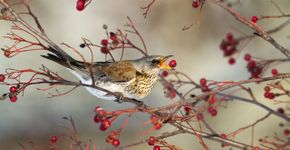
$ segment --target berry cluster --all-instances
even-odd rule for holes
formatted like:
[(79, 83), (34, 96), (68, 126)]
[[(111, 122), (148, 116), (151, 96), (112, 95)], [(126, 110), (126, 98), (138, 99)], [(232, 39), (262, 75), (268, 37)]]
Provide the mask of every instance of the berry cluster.
[(157, 141), (158, 142), (156, 138), (154, 136), (150, 136), (148, 140), (148, 144), (150, 145), (154, 145), (153, 148), (153, 150), (160, 150), (161, 149), (160, 146), (156, 145)]
[(244, 59), (244, 60), (248, 62), (247, 67), (248, 71), (251, 73), (251, 77), (254, 78), (260, 78), (261, 74), (262, 74), (263, 68), (261, 66), (257, 65), (256, 61), (254, 60), (252, 60), (252, 58), (250, 54), (245, 54)]
[(118, 147), (120, 144), (120, 140), (119, 142), (118, 137), (119, 133), (117, 132), (111, 131), (113, 132), (109, 132), (111, 133), (107, 136), (106, 141), (107, 142), (112, 144), (113, 146)]
[(99, 128), (101, 131), (105, 131), (111, 126), (112, 122), (110, 121), (110, 117), (105, 117), (107, 116), (107, 112), (100, 107), (98, 105), (95, 109), (95, 113), (94, 120), (95, 123), (101, 123), (99, 124)]
[(213, 117), (217, 115), (218, 113), (217, 109), (211, 106), (209, 107), (208, 107), (207, 111), (208, 109), (208, 112), (212, 115), (210, 116), (214, 116)]
[(157, 130), (161, 129), (162, 125), (162, 124), (159, 120), (157, 116), (153, 115), (151, 115), (150, 118), (150, 120), (156, 130)]
[(209, 92), (210, 90), (210, 89), (207, 84), (207, 80), (205, 78), (201, 78), (200, 81), (201, 88), (202, 92)]
[(112, 50), (119, 45), (120, 42), (117, 36), (118, 35), (113, 32), (110, 32), (109, 39), (102, 39), (101, 42), (102, 47), (100, 49), (101, 53), (106, 54), (108, 54), (110, 50)]
[(269, 86), (265, 86), (264, 90), (265, 91), (264, 96), (264, 97), (270, 99), (274, 99), (276, 95), (274, 94), (276, 93), (271, 92), (271, 88)]
[[(9, 88), (9, 92), (2, 95), (4, 99), (5, 98), (9, 96), (10, 101), (13, 103), (14, 103), (16, 102), (18, 98), (17, 99), (17, 94), (20, 92), (18, 91), (20, 87), (20, 85), (16, 85), (18, 86), (12, 86)], [(0, 82), (5, 82), (6, 77), (4, 76), (6, 75), (0, 74)]]
[(232, 33), (227, 33), (226, 38), (222, 40), (221, 45), (220, 43), (220, 48), (223, 52), (225, 57), (231, 57), (229, 60), (229, 64), (231, 64), (231, 65), (235, 63), (235, 59), (232, 57), (230, 56), (234, 55), (237, 51), (237, 47), (239, 43), (240, 42), (236, 39), (234, 37)]

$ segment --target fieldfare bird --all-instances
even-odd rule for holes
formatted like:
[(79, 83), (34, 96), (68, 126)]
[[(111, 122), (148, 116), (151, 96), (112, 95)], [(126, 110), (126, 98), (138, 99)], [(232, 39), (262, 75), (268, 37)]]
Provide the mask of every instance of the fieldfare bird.
[[(94, 85), (107, 90), (111, 92), (120, 94), (124, 97), (132, 98), (138, 100), (142, 99), (149, 94), (155, 83), (157, 79), (160, 69), (172, 69), (164, 62), (173, 55), (167, 56), (153, 55), (133, 60), (124, 60), (112, 62), (94, 62), (93, 64), (81, 62), (76, 60), (70, 56), (62, 50), (55, 49), (50, 47), (48, 50), (52, 52), (41, 56), (45, 58), (55, 62), (69, 69), (83, 84), (87, 84), (92, 85), (92, 81), (94, 81)], [(103, 91), (94, 88), (86, 87), (87, 90), (93, 95), (100, 98), (110, 100), (117, 100), (118, 102), (118, 97)], [(89, 67), (91, 67), (91, 71), (93, 75), (94, 80), (92, 78)]]

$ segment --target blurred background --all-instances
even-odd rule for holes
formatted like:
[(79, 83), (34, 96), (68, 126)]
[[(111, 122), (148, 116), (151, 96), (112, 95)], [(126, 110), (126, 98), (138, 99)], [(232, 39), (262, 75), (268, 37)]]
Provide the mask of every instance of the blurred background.
[[(124, 0), (120, 1), (112, 0), (94, 0), (82, 13), (75, 10), (76, 0), (30, 0), (31, 7), (39, 19), (49, 37), (57, 44), (64, 42), (74, 47), (78, 47), (82, 42), (82, 36), (96, 43), (106, 37), (102, 25), (107, 24), (110, 32), (124, 28), (127, 16), (131, 17), (137, 28), (143, 36), (150, 54), (173, 55), (178, 64), (176, 69), (187, 74), (196, 81), (203, 77), (217, 81), (233, 81), (248, 79), (249, 75), (245, 68), (246, 64), (242, 56), (247, 53), (264, 58), (284, 58), (281, 54), (270, 45), (259, 38), (254, 39), (246, 45), (237, 60), (236, 64), (232, 66), (228, 64), (228, 58), (224, 58), (222, 53), (219, 49), (219, 44), (228, 32), (233, 32), (236, 37), (253, 32), (238, 22), (222, 9), (210, 3), (206, 3), (203, 9), (201, 17), (198, 23), (194, 23), (197, 18), (197, 10), (192, 8), (192, 0), (157, 0), (150, 10), (146, 20), (142, 15), (141, 6), (146, 6), (151, 0)], [(57, 135), (65, 131), (62, 126), (69, 126), (61, 117), (67, 116), (73, 116), (79, 132), (80, 137), (84, 140), (92, 139), (100, 148), (113, 147), (105, 142), (107, 132), (100, 132), (97, 125), (93, 122), (93, 111), (96, 106), (100, 106), (107, 110), (115, 110), (130, 107), (130, 104), (118, 104), (114, 102), (99, 99), (91, 95), (83, 88), (79, 88), (73, 92), (64, 96), (48, 99), (49, 93), (36, 90), (37, 87), (29, 87), (24, 94), (16, 103), (12, 103), (8, 100), (0, 102), (0, 149), (19, 149), (18, 143), (30, 140), (41, 146), (46, 147), (51, 135)], [(205, 118), (218, 133), (228, 133), (254, 122), (266, 114), (264, 110), (244, 103), (235, 101), (229, 102), (226, 108), (221, 108), (217, 117), (212, 117), (205, 113)], [(18, 69), (29, 68), (38, 69), (42, 64), (56, 71), (69, 79), (75, 80), (77, 79), (61, 66), (39, 57), (43, 52), (33, 52), (31, 53), (24, 53), (10, 59), (0, 55), (0, 72), (4, 72), (5, 68), (13, 68)], [(260, 0), (245, 0), (233, 7), (244, 16), (249, 18), (254, 15), (279, 15), (278, 11), (270, 1)], [(124, 131), (120, 138), (122, 144), (128, 144), (141, 139), (145, 139), (149, 136), (141, 135), (143, 131), (149, 129), (152, 125), (144, 126), (143, 123), (149, 119), (148, 115), (136, 114), (131, 117), (129, 126)], [(276, 117), (272, 116), (255, 128), (255, 134), (256, 144), (258, 138), (282, 132), (278, 125), (282, 121)], [(177, 145), (186, 150), (202, 149), (196, 137), (188, 135), (181, 135), (168, 138), (168, 142)], [(150, 95), (144, 99), (145, 103), (151, 106), (161, 106), (171, 101), (163, 96), (163, 88), (159, 82)], [(284, 47), (290, 47), (289, 36), (290, 26), (273, 35)], [(265, 84), (255, 84), (253, 89), (257, 99), (265, 104), (274, 108), (280, 107), (263, 98), (263, 88)], [(286, 19), (273, 19), (258, 22), (266, 29), (270, 29), (282, 23)], [(251, 129), (237, 135), (236, 140), (247, 143), (251, 143)], [(0, 21), (0, 36), (10, 32), (10, 22)], [(289, 13), (290, 0), (276, 0), (277, 3), (285, 13)], [(215, 150), (222, 149), (219, 143), (206, 140), (210, 148)], [(116, 129), (122, 124), (125, 118), (123, 117), (116, 121), (110, 129)], [(172, 131), (171, 127), (165, 127), (150, 134), (155, 135), (167, 131)], [(153, 148), (145, 144), (130, 149), (148, 150)], [(96, 49), (95, 60), (104, 61), (103, 55)], [(281, 64), (277, 69), (281, 72), (289, 72), (289, 67)], [(126, 53), (126, 59), (133, 59), (140, 56), (134, 53)], [(1, 37), (0, 47), (12, 43)], [(8, 92), (8, 87), (0, 86), (0, 93)], [(194, 24), (189, 30), (182, 31), (183, 26), (188, 26)], [(65, 146), (66, 140), (60, 138), (60, 144)], [(88, 51), (82, 49), (82, 53), (89, 57)], [(61, 86), (61, 90), (70, 89)], [(136, 38), (134, 35), (128, 38)]]

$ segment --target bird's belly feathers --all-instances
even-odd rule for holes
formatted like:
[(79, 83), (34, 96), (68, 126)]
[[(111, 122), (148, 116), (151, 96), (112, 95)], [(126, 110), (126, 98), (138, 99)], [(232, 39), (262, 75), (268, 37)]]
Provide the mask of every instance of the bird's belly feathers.
[[(132, 83), (130, 82), (126, 83), (114, 84), (110, 82), (99, 82), (97, 81), (95, 85), (99, 87), (107, 90), (111, 92), (116, 93), (114, 92), (122, 93), (124, 97), (134, 98), (136, 99), (138, 99), (141, 98), (133, 94), (127, 92), (125, 89), (127, 87)], [(109, 100), (115, 100), (116, 98), (115, 96), (108, 94), (106, 94), (108, 93), (94, 88), (86, 87), (86, 90), (92, 94), (93, 95), (99, 98)], [(79, 78), (80, 81), (84, 84), (91, 85), (92, 83), (92, 79), (90, 78), (86, 79), (74, 70), (70, 70), (75, 76)]]

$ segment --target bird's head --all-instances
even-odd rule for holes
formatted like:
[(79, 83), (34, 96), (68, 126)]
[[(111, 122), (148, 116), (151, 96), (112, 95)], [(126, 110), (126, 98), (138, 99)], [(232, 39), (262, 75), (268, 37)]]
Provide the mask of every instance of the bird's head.
[(165, 56), (157, 55), (151, 55), (146, 57), (145, 57), (135, 60), (134, 61), (134, 65), (137, 70), (138, 71), (142, 73), (150, 74), (154, 74), (158, 73), (161, 69), (167, 70), (172, 69), (171, 67), (166, 64), (166, 60), (174, 55)]

